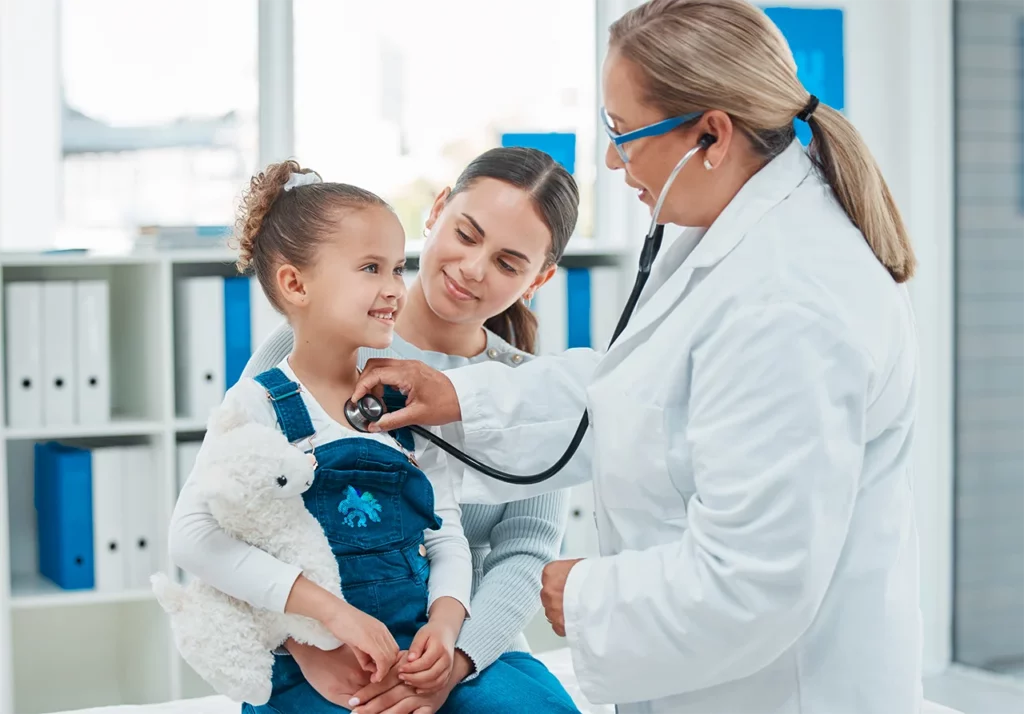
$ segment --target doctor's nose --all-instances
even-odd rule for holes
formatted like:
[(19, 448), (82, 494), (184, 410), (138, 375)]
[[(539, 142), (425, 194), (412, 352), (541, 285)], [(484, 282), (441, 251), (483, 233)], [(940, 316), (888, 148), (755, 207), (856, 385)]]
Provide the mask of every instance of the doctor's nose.
[(615, 170), (624, 168), (624, 164), (620, 156), (613, 143), (609, 140), (606, 151), (605, 162), (608, 169)]

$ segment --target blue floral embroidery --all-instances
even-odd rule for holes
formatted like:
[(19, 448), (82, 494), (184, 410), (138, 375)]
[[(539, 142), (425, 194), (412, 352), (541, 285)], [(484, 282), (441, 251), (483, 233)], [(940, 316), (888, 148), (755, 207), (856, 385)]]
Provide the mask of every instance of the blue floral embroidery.
[(345, 499), (339, 503), (338, 510), (344, 516), (343, 521), (347, 527), (366, 527), (369, 521), (380, 522), (380, 514), (383, 509), (371, 492), (359, 493), (353, 486), (348, 486)]

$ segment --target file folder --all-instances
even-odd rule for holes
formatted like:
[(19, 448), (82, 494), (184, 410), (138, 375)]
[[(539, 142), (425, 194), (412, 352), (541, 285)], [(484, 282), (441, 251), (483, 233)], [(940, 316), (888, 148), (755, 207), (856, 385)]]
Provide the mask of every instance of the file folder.
[(110, 368), (109, 284), (106, 280), (82, 280), (75, 283), (76, 339), (76, 422), (80, 424), (109, 423), (111, 416)]
[(251, 298), (249, 277), (237, 277), (223, 278), (224, 332), (225, 356), (225, 387), (229, 388), (238, 381), (252, 353), (252, 324), (250, 300)]
[(48, 442), (36, 444), (34, 448), (34, 499), (37, 516), (37, 537), (40, 574), (67, 591), (94, 588), (94, 548), (92, 498), (91, 454), (88, 450)]
[(44, 426), (62, 426), (74, 424), (76, 416), (75, 349), (76, 318), (74, 282), (51, 280), (43, 282), (42, 296), (43, 300), (43, 408)]
[(535, 293), (531, 306), (538, 320), (538, 335), (536, 351), (538, 355), (561, 353), (567, 348), (568, 320), (568, 290), (566, 269), (559, 267), (553, 277)]
[(15, 282), (6, 284), (4, 307), (5, 318), (6, 382), (6, 414), (8, 427), (17, 428), (30, 428), (43, 426), (43, 377), (42, 354), (43, 345), (42, 298), (42, 284), (38, 282)]
[(128, 589), (145, 589), (149, 587), (149, 577), (160, 569), (159, 526), (161, 522), (159, 479), (155, 469), (154, 453), (151, 447), (142, 445), (121, 447), (121, 459), (126, 550), (125, 585)]
[(554, 277), (537, 291), (532, 306), (538, 319), (538, 354), (556, 354), (571, 348), (588, 347), (603, 352), (609, 343), (625, 300), (622, 271), (614, 267), (595, 267), (590, 268), (559, 268)]
[(223, 277), (214, 276), (179, 279), (176, 292), (175, 330), (176, 334), (176, 377), (180, 416), (206, 420), (212, 409), (220, 403), (225, 391), (224, 293)]
[(94, 543), (95, 589), (100, 592), (122, 591), (125, 587), (126, 549), (124, 539), (124, 518), (125, 512), (122, 494), (122, 480), (124, 471), (120, 446), (92, 449), (92, 508)]

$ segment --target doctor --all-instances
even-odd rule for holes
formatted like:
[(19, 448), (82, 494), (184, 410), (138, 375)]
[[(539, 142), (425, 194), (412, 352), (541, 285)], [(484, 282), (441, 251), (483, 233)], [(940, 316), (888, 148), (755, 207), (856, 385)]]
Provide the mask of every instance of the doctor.
[[(379, 428), (462, 421), (466, 451), (504, 470), (525, 474), (541, 471), (561, 455), (586, 407), (593, 425), (575, 458), (591, 460), (601, 556), (547, 565), (542, 600), (555, 632), (566, 634), (582, 690), (592, 702), (620, 704), (620, 712), (823, 714), (917, 712), (921, 703), (917, 536), (912, 505), (911, 451), (916, 414), (916, 332), (906, 288), (916, 264), (904, 225), (877, 166), (852, 125), (801, 87), (785, 40), (762, 12), (743, 0), (651, 0), (614, 23), (602, 78), (610, 142), (606, 160), (652, 208), (677, 161), (707, 133), (716, 140), (682, 169), (665, 199), (660, 222), (689, 227), (658, 259), (631, 324), (606, 354), (581, 349), (534, 360), (514, 371), (486, 363), (439, 373), (413, 361), (369, 364), (353, 397), (388, 383), (407, 393), (409, 406), (382, 419)], [(572, 484), (558, 477), (537, 486), (507, 486), (467, 469), (464, 500), (499, 501)], [(809, 156), (794, 138), (793, 118), (808, 122), (814, 134)]]

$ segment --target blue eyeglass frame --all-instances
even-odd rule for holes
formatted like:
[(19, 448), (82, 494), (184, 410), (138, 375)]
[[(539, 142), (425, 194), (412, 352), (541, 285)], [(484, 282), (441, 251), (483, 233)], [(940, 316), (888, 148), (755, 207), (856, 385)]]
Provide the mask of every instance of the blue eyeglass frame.
[(610, 140), (613, 144), (623, 163), (628, 163), (629, 159), (623, 145), (629, 142), (642, 138), (663, 135), (686, 123), (695, 120), (703, 115), (704, 111), (697, 111), (660, 121), (650, 125), (622, 134), (618, 134), (613, 130), (611, 121), (605, 108), (603, 106), (600, 111), (603, 123)]

